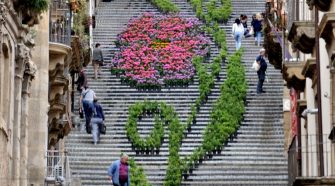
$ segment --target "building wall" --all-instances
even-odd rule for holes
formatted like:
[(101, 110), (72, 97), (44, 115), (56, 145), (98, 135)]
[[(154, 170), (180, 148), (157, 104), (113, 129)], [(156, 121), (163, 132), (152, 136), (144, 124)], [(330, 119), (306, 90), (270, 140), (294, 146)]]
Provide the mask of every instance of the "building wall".
[[(306, 129), (307, 130), (305, 138), (307, 142), (306, 146), (307, 148), (306, 149), (302, 149), (302, 153), (306, 153), (307, 158), (306, 175), (301, 175), (304, 176), (316, 176), (318, 175), (318, 171), (317, 158), (318, 158), (317, 153), (317, 130), (316, 125), (317, 127), (316, 120), (316, 116), (312, 114), (308, 114), (307, 116), (307, 120)], [(311, 109), (315, 108), (315, 98), (314, 91), (312, 87), (312, 80), (308, 78), (306, 78), (306, 87), (305, 94), (307, 102), (307, 109)]]
[(48, 13), (44, 13), (43, 18), (40, 22), (40, 24), (35, 26), (37, 33), (38, 37), (35, 39), (36, 45), (32, 54), (33, 60), (36, 64), (38, 71), (34, 80), (32, 84), (29, 102), (29, 127), (28, 133), (29, 137), (28, 152), (28, 174), (29, 180), (28, 185), (43, 185), (45, 176), (46, 166), (46, 157), (48, 129), (48, 116), (49, 104), (48, 100), (49, 72), (49, 32), (48, 28), (49, 24)]
[[(17, 112), (19, 108), (17, 103), (18, 97), (14, 97), (17, 86), (14, 82), (17, 78), (23, 77), (15, 72), (22, 60), (17, 60), (22, 57), (21, 53), (18, 53), (18, 43), (21, 43), (19, 35), (20, 26), (17, 21), (17, 16), (14, 11), (10, 8), (11, 4), (9, 1), (3, 1), (0, 4), (0, 150), (1, 154), (0, 159), (0, 185), (9, 186), (16, 185), (19, 179), (18, 175), (19, 165), (18, 160), (20, 157), (18, 154), (18, 149), (13, 147), (20, 139), (19, 132), (20, 134), (20, 129), (16, 122), (18, 117), (20, 119), (20, 112)], [(22, 36), (24, 37), (26, 31), (22, 30)]]
[[(307, 119), (301, 119), (301, 143), (302, 155), (301, 153), (302, 173), (302, 177), (316, 177), (320, 176), (320, 156), (323, 156), (324, 176), (334, 176), (334, 161), (335, 163), (334, 147), (328, 137), (333, 127), (334, 119), (332, 119), (335, 110), (332, 102), (334, 91), (332, 91), (334, 84), (329, 68), (332, 54), (333, 55), (335, 47), (335, 38), (333, 34), (332, 41), (327, 41), (328, 45), (322, 38), (319, 38), (319, 44), (320, 68), (320, 80), (321, 84), (317, 85), (318, 81), (306, 77), (304, 94), (301, 97), (301, 99), (306, 99), (307, 107), (309, 109), (313, 109), (318, 107), (317, 98), (317, 94), (321, 95), (322, 123), (322, 141), (319, 141), (318, 114), (307, 114)], [(302, 0), (298, 1), (286, 0), (288, 3), (287, 8), (290, 20), (287, 26), (290, 30), (294, 21), (305, 21), (314, 22), (314, 10), (311, 10), (321, 1), (312, 1)], [(316, 56), (315, 48), (311, 55), (307, 54), (303, 54), (299, 55), (301, 61), (305, 61), (310, 58)], [(319, 25), (321, 20), (327, 12), (319, 11)], [(332, 3), (329, 12), (335, 12), (335, 1), (331, 1)], [(322, 142), (323, 149), (323, 154), (320, 155), (319, 146)], [(306, 30), (315, 29), (313, 28), (302, 27), (298, 29)], [(321, 85), (321, 91), (317, 93), (317, 87)], [(307, 36), (312, 38), (316, 36), (316, 32), (314, 36), (311, 35)], [(317, 70), (315, 67), (315, 76), (317, 76)], [(303, 40), (300, 36), (295, 37)], [(310, 3), (317, 3), (315, 4), (308, 4)], [(301, 31), (300, 34), (305, 32)]]
[[(45, 167), (41, 162), (45, 159), (47, 128), (48, 92), (48, 15), (47, 13), (43, 15), (44, 20), (41, 20), (41, 25), (34, 28), (37, 32), (35, 47), (33, 50), (34, 43), (33, 34), (29, 31), (32, 29), (21, 24), (22, 19), (16, 11), (12, 1), (6, 0), (0, 2), (0, 154), (0, 185), (5, 186), (44, 185), (44, 177)], [(37, 70), (38, 75), (36, 83), (33, 79)], [(29, 183), (28, 179), (37, 180)], [(30, 91), (31, 84), (34, 88)], [(39, 64), (36, 69), (35, 63)], [(30, 152), (28, 155), (28, 148)]]
[[(324, 154), (325, 176), (330, 176), (331, 174), (331, 142), (328, 138), (329, 135), (332, 127), (331, 126), (331, 102), (330, 98), (331, 92), (331, 79), (330, 72), (328, 67), (330, 58), (328, 55), (325, 41), (322, 39), (320, 39), (320, 76), (322, 84), (321, 85), (322, 110), (322, 119), (323, 129), (322, 127), (323, 133), (323, 140), (324, 146), (323, 144)], [(320, 17), (322, 16), (321, 14)]]

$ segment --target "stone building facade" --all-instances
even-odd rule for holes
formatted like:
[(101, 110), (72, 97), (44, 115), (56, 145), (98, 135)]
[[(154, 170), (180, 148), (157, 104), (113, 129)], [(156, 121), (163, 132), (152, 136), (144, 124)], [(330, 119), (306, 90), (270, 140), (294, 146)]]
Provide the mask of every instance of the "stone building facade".
[[(335, 39), (335, 2), (330, 0), (323, 1), (315, 0), (268, 0), (266, 5), (267, 9), (267, 18), (266, 22), (270, 22), (273, 26), (266, 35), (266, 39), (272, 44), (267, 47), (280, 46), (281, 50), (274, 60), (268, 60), (278, 68), (282, 70), (284, 80), (287, 88), (284, 93), (284, 117), (286, 132), (285, 147), (287, 151), (289, 162), (289, 179), (290, 185), (335, 185), (335, 137), (334, 133), (335, 119), (335, 69), (334, 63)], [(280, 41), (273, 35), (281, 35)]]
[[(67, 38), (66, 43), (51, 39), (52, 24), (55, 18), (53, 13), (62, 2), (66, 3), (66, 1), (60, 0), (55, 0), (51, 1), (50, 10), (37, 14), (25, 11), (27, 10), (18, 7), (18, 0), (2, 0), (0, 3), (0, 154), (0, 186), (35, 185), (43, 185), (46, 177), (47, 162), (46, 160), (47, 150), (52, 149), (59, 149), (58, 141), (68, 134), (71, 129), (71, 102), (72, 84), (70, 72), (74, 73), (80, 69), (80, 60), (72, 56), (71, 39), (70, 30), (58, 33), (59, 38)], [(69, 5), (65, 4), (62, 11), (69, 9)], [(64, 19), (62, 23), (70, 22), (69, 17), (68, 20)]]

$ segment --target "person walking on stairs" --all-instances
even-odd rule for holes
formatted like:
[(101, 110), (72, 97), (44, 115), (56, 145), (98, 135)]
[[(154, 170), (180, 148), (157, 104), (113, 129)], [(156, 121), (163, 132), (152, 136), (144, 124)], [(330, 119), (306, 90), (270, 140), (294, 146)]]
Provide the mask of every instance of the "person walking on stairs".
[(102, 65), (103, 67), (103, 58), (102, 51), (100, 47), (100, 43), (98, 43), (95, 46), (94, 50), (93, 48), (93, 58), (92, 62), (94, 69), (94, 78), (97, 79), (97, 75), (100, 74), (101, 68)]
[(260, 54), (261, 55), (257, 56), (256, 60), (260, 67), (258, 71), (257, 70), (258, 79), (257, 90), (257, 94), (265, 93), (265, 91), (263, 89), (263, 84), (266, 77), (266, 74), (267, 64), (264, 58), (265, 54), (265, 49), (263, 48), (261, 49), (260, 50)]
[(255, 17), (255, 19), (253, 19), (252, 24), (253, 29), (255, 36), (255, 44), (258, 46), (260, 46), (262, 34), (262, 21), (263, 19), (261, 14), (259, 13), (257, 13)]
[(250, 33), (250, 28), (249, 30), (247, 22), (248, 18), (247, 15), (241, 14), (240, 16), (240, 20), (244, 28), (244, 37), (247, 38), (251, 36)]
[(108, 174), (110, 182), (115, 186), (130, 186), (130, 167), (128, 163), (128, 155), (123, 153), (121, 156), (120, 160), (117, 160), (112, 163), (108, 169)]
[(79, 91), (81, 93), (85, 86), (87, 86), (87, 77), (85, 73), (85, 69), (83, 68), (82, 68), (79, 73), (77, 80), (76, 79), (75, 84), (77, 84), (77, 91)]
[(98, 102), (98, 99), (96, 98), (95, 97), (93, 105), (94, 103), (93, 115), (91, 120), (92, 128), (92, 132), (93, 142), (95, 146), (99, 141), (100, 139), (100, 130), (103, 126), (103, 123), (105, 119), (103, 110), (101, 106)]
[(244, 29), (243, 25), (240, 20), (241, 19), (235, 19), (235, 22), (232, 27), (232, 32), (235, 42), (236, 50), (239, 50), (241, 46), (242, 38), (244, 34)]
[(80, 111), (82, 111), (83, 109), (85, 116), (85, 123), (86, 131), (87, 133), (91, 133), (91, 125), (90, 125), (92, 114), (94, 107), (93, 101), (97, 98), (96, 97), (95, 92), (91, 89), (89, 89), (88, 85), (86, 85), (83, 90), (80, 97)]

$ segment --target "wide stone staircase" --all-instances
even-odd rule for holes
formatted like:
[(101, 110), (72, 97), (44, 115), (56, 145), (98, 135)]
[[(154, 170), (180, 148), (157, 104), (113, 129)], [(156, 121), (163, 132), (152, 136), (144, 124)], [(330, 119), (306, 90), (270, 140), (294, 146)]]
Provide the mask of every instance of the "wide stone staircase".
[[(182, 185), (287, 185), (287, 161), (284, 157), (283, 146), (282, 115), (282, 81), (280, 72), (269, 65), (268, 71), (269, 81), (264, 83), (265, 94), (256, 95), (257, 75), (250, 67), (260, 48), (254, 46), (253, 38), (243, 39), (242, 45), (245, 49), (243, 60), (246, 66), (246, 73), (249, 87), (245, 114), (236, 138), (228, 143), (220, 155), (216, 155), (210, 160), (205, 161), (190, 175), (188, 180), (183, 181)], [(174, 107), (181, 122), (185, 122), (191, 107), (199, 95), (197, 76), (194, 83), (186, 87), (163, 88), (159, 91), (140, 91), (120, 82), (120, 78), (111, 74), (108, 65), (103, 67), (101, 76), (96, 80), (93, 79), (93, 70), (91, 64), (87, 68), (87, 73), (89, 80), (89, 85), (96, 93), (103, 107), (106, 116), (107, 134), (101, 136), (100, 144), (93, 146), (92, 137), (84, 132), (83, 125), (74, 129), (66, 140), (66, 148), (69, 153), (71, 170), (74, 176), (81, 177), (83, 185), (110, 185), (107, 179), (107, 169), (111, 162), (119, 158), (121, 152), (125, 152), (135, 159), (136, 163), (143, 167), (149, 181), (153, 185), (162, 185), (166, 173), (168, 152), (168, 144), (167, 129), (159, 155), (136, 154), (127, 138), (124, 127), (128, 116), (128, 107), (139, 101), (149, 100), (165, 102)], [(96, 25), (93, 40), (102, 44), (105, 61), (110, 62), (114, 52), (118, 50), (114, 44), (118, 34), (124, 30), (128, 21), (132, 18), (140, 15), (145, 12), (160, 13), (151, 4), (144, 0), (114, 0), (110, 2), (101, 2), (97, 8)], [(219, 88), (226, 77), (226, 71), (224, 63), (220, 75), (221, 80), (217, 80), (207, 103), (202, 106), (197, 116), (197, 123), (192, 126), (192, 131), (183, 139), (180, 151), (181, 156), (190, 155), (195, 147), (199, 146), (202, 141), (202, 133), (209, 122), (209, 117), (213, 104), (219, 96)], [(264, 10), (264, 2), (260, 0), (256, 1), (239, 0), (233, 2), (234, 15), (227, 25), (220, 26), (226, 30), (229, 49), (230, 54), (234, 52), (234, 42), (231, 36), (231, 26), (235, 16), (245, 13), (251, 18), (251, 14)], [(185, 0), (172, 0), (181, 10), (180, 15), (184, 17), (196, 17), (189, 3)], [(138, 129), (142, 137), (147, 136), (152, 129), (154, 118), (143, 118), (138, 124)], [(211, 56), (208, 63), (218, 54), (218, 47), (212, 42), (211, 47)], [(247, 3), (253, 3), (252, 8), (244, 8)], [(76, 93), (76, 105), (78, 105), (79, 93)]]

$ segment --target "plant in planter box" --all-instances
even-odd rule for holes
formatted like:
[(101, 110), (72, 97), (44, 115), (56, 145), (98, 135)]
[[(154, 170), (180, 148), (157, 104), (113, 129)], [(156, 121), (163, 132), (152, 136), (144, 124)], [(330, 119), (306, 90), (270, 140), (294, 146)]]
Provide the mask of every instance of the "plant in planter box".
[(28, 26), (32, 26), (39, 23), (39, 15), (48, 10), (49, 5), (49, 1), (47, 0), (22, 0), (20, 1), (14, 1), (14, 8), (17, 10), (22, 12), (23, 17), (22, 22), (23, 24), (27, 24)]

